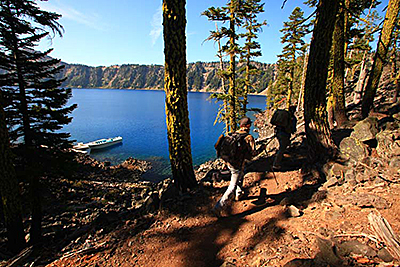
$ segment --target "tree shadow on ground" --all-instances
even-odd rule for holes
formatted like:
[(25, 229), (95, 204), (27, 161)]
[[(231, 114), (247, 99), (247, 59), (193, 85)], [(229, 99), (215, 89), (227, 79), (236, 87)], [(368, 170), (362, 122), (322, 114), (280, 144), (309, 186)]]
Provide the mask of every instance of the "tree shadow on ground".
[[(318, 201), (324, 198), (324, 196), (315, 197), (317, 191), (321, 184), (317, 182), (310, 184), (304, 184), (308, 179), (307, 174), (303, 177), (303, 185), (291, 191), (286, 191), (276, 194), (267, 194), (262, 189), (259, 196), (255, 196), (256, 200), (253, 204), (258, 203), (249, 209), (240, 213), (223, 218), (207, 221), (203, 224), (192, 226), (183, 226), (170, 232), (166, 233), (162, 230), (156, 232), (146, 238), (162, 238), (172, 245), (184, 242), (187, 244), (176, 253), (182, 256), (183, 261), (180, 266), (202, 267), (200, 266), (220, 266), (224, 260), (219, 254), (237, 235), (240, 228), (249, 221), (246, 216), (257, 213), (270, 207), (281, 205), (282, 200), (286, 199), (285, 205), (295, 204), (304, 208), (314, 201)], [(222, 194), (227, 187), (217, 189), (211, 186), (205, 187), (200, 186), (191, 196), (183, 201), (174, 201), (173, 205), (164, 208), (166, 214), (175, 215), (179, 216), (185, 219), (192, 218), (201, 218), (209, 214), (214, 203), (213, 196)], [(247, 250), (251, 250), (258, 244), (262, 242), (275, 242), (282, 238), (285, 233), (285, 229), (279, 226), (280, 222), (287, 220), (288, 216), (284, 208), (276, 213), (271, 213), (271, 217), (267, 218), (262, 226), (258, 226), (256, 231), (241, 249), (244, 254)], [(263, 176), (259, 176), (259, 180), (253, 182), (249, 187), (255, 186), (260, 180), (267, 179), (273, 179), (272, 173), (268, 172), (268, 167), (274, 158), (271, 156), (260, 159), (252, 166), (250, 170), (261, 172), (266, 172), (269, 174)], [(299, 168), (307, 162), (303, 152), (295, 152), (289, 151), (286, 163), (285, 171), (301, 169)], [(262, 203), (266, 196), (273, 201)]]

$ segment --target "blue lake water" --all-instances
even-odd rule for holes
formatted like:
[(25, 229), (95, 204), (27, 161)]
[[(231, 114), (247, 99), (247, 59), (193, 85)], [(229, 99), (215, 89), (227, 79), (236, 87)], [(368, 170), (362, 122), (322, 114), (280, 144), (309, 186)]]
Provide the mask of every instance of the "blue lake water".
[[(88, 142), (98, 139), (119, 136), (123, 137), (123, 144), (92, 152), (91, 156), (96, 159), (109, 161), (113, 164), (117, 164), (130, 157), (145, 160), (152, 162), (153, 168), (148, 175), (153, 176), (152, 180), (158, 180), (167, 177), (170, 172), (166, 123), (164, 102), (166, 97), (164, 91), (142, 90), (90, 89), (73, 89), (73, 96), (69, 102), (78, 104), (78, 108), (72, 113), (73, 120), (70, 124), (64, 127), (64, 131), (71, 133), (71, 138), (80, 142)], [(212, 100), (208, 100), (210, 93), (189, 92), (188, 98), (193, 164), (198, 165), (215, 157), (214, 144), (219, 135), (223, 133), (224, 125), (220, 123), (214, 124), (219, 104)], [(249, 107), (264, 109), (266, 101), (265, 96), (249, 96)], [(253, 117), (250, 112), (248, 116)]]

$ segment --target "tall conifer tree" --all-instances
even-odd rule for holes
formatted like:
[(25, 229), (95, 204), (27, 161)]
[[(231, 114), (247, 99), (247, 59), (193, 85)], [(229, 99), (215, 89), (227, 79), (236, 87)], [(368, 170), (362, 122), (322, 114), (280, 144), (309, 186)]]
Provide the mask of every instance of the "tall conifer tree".
[(228, 93), (226, 97), (228, 100), (228, 109), (229, 127), (231, 131), (236, 131), (237, 127), (238, 113), (240, 109), (237, 92), (236, 75), (236, 57), (241, 52), (237, 42), (239, 35), (236, 30), (236, 27), (241, 26), (243, 22), (242, 20), (243, 16), (242, 14), (243, 10), (243, 0), (229, 0), (226, 6), (216, 8), (212, 7), (203, 12), (202, 15), (205, 15), (209, 20), (218, 21), (225, 23), (229, 23), (229, 27), (223, 27), (218, 31), (211, 31), (208, 40), (220, 40), (226, 38), (227, 42), (221, 49), (230, 56), (229, 65), (228, 70), (224, 74), (227, 78), (229, 82), (229, 86)]
[(69, 134), (58, 132), (64, 124), (70, 123), (71, 119), (68, 115), (76, 106), (65, 106), (71, 94), (71, 90), (58, 88), (62, 83), (53, 76), (61, 70), (60, 61), (48, 57), (51, 50), (40, 52), (33, 50), (39, 41), (50, 34), (48, 30), (61, 35), (62, 27), (57, 21), (61, 15), (40, 10), (33, 0), (1, 0), (0, 5), (0, 54), (1, 58), (0, 66), (5, 72), (0, 75), (1, 90), (5, 92), (9, 101), (6, 107), (6, 113), (10, 131), (11, 140), (16, 141), (22, 139), (25, 150), (26, 166), (29, 171), (32, 210), (31, 243), (39, 241), (41, 234), (41, 212), (39, 182), (39, 176), (40, 171), (34, 157), (37, 157), (37, 150), (42, 144), (52, 148), (64, 148), (70, 146)]
[(327, 93), (326, 88), (331, 47), (332, 43), (332, 37), (335, 23), (336, 15), (338, 11), (338, 1), (324, 0), (320, 0), (317, 8), (316, 23), (313, 32), (313, 37), (310, 46), (310, 51), (307, 69), (305, 84), (304, 109), (305, 125), (310, 161), (314, 161), (323, 157), (329, 157), (335, 150), (335, 146), (331, 136), (327, 121), (326, 102)]
[(186, 36), (185, 32), (186, 22), (186, 0), (163, 0), (163, 28), (165, 64), (165, 85), (164, 87), (166, 95), (165, 104), (170, 160), (173, 178), (180, 191), (185, 191), (195, 186), (196, 182), (193, 167), (191, 151), (189, 116), (187, 97), (186, 68)]
[(2, 89), (11, 94), (12, 103), (6, 109), (12, 116), (8, 118), (12, 129), (10, 138), (14, 141), (21, 137), (27, 147), (45, 145), (52, 147), (66, 147), (70, 145), (69, 134), (58, 132), (64, 124), (70, 123), (71, 119), (68, 115), (77, 105), (64, 107), (71, 95), (71, 89), (58, 88), (63, 80), (58, 80), (54, 77), (63, 67), (59, 65), (60, 60), (48, 58), (51, 49), (44, 52), (34, 51), (35, 47), (42, 38), (46, 37), (49, 33), (46, 29), (48, 28), (55, 33), (61, 34), (62, 27), (57, 21), (61, 15), (40, 10), (32, 0), (2, 0), (0, 8), (1, 15), (0, 24), (1, 29), (0, 36), (0, 43), (3, 59), (0, 67), (6, 71), (0, 78), (3, 84)]
[(363, 97), (362, 104), (362, 115), (364, 118), (368, 116), (370, 111), (373, 107), (373, 103), (383, 68), (383, 64), (384, 64), (389, 47), (392, 35), (396, 20), (399, 14), (400, 8), (400, 0), (389, 0), (389, 2), (385, 17), (385, 19), (379, 39), (377, 49), (375, 53), (374, 60), (369, 78), (365, 89), (365, 93)]
[(244, 0), (243, 10), (244, 22), (243, 26), (245, 29), (245, 33), (241, 34), (240, 37), (244, 38), (245, 42), (240, 56), (241, 60), (240, 61), (244, 63), (244, 67), (242, 68), (244, 71), (244, 81), (242, 93), (241, 95), (243, 99), (242, 102), (242, 109), (241, 115), (246, 116), (248, 100), (247, 99), (251, 89), (251, 82), (250, 80), (251, 76), (255, 75), (260, 72), (256, 68), (251, 62), (251, 60), (262, 55), (261, 52), (261, 47), (259, 43), (255, 40), (258, 36), (258, 34), (267, 23), (266, 21), (259, 22), (257, 18), (260, 13), (264, 12), (264, 2), (262, 5), (259, 0)]
[(298, 7), (296, 7), (291, 14), (288, 22), (284, 22), (284, 26), (282, 30), (279, 30), (284, 34), (281, 38), (281, 42), (284, 46), (281, 55), (279, 55), (278, 66), (278, 73), (277, 82), (274, 89), (274, 93), (279, 101), (279, 95), (286, 94), (287, 98), (287, 107), (291, 106), (291, 100), (294, 89), (300, 90), (301, 84), (301, 75), (296, 75), (296, 71), (301, 74), (299, 71), (302, 67), (303, 63), (297, 60), (299, 56), (304, 56), (307, 49), (307, 45), (304, 40), (305, 35), (309, 33), (310, 24), (305, 23), (303, 16), (304, 12)]

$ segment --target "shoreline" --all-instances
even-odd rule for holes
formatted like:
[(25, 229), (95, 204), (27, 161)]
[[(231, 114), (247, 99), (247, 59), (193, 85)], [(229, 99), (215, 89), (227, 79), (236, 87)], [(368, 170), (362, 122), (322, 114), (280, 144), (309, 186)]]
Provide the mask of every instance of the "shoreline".
[[(77, 90), (82, 90), (80, 89), (87, 90), (126, 90), (145, 91), (164, 91), (164, 89), (150, 88), (115, 88), (103, 87), (99, 87), (93, 88), (95, 87), (85, 88), (81, 88), (77, 87), (71, 88), (73, 87), (67, 87), (68, 89)], [(206, 93), (210, 94), (215, 93), (222, 93), (218, 91), (189, 91), (188, 89), (188, 93)], [(259, 93), (250, 93), (247, 95), (256, 96), (262, 96), (266, 97), (264, 91), (263, 91)]]

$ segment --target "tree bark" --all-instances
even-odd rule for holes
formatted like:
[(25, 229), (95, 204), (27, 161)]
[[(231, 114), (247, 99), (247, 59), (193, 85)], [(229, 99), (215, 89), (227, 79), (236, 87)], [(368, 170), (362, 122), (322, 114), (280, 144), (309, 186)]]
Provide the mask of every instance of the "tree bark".
[(393, 29), (395, 25), (396, 19), (399, 13), (400, 0), (389, 0), (389, 2), (384, 22), (378, 44), (377, 50), (375, 54), (370, 76), (365, 89), (365, 93), (363, 97), (362, 106), (361, 113), (362, 111), (362, 117), (364, 118), (368, 117), (370, 111), (373, 107), (373, 103), (379, 83), (383, 68), (384, 63), (386, 60), (388, 50), (392, 35)]
[(314, 28), (313, 36), (310, 47), (310, 51), (308, 64), (305, 83), (305, 102), (304, 107), (305, 125), (309, 154), (309, 158), (313, 163), (318, 159), (331, 156), (335, 150), (335, 146), (331, 136), (327, 121), (326, 102), (326, 98), (327, 94), (326, 89), (329, 62), (330, 58), (330, 51), (332, 43), (332, 38), (336, 15), (338, 10), (338, 1), (321, 0), (318, 7), (317, 12), (316, 24)]
[(14, 168), (10, 148), (8, 133), (6, 126), (5, 115), (2, 102), (2, 96), (0, 90), (0, 187), (1, 197), (6, 229), (7, 229), (7, 245), (11, 252), (17, 253), (25, 247), (25, 237), (22, 219), (22, 211), (20, 199), (20, 192)]
[(179, 190), (183, 192), (196, 186), (196, 181), (193, 168), (191, 149), (189, 115), (187, 97), (186, 70), (186, 37), (185, 33), (186, 21), (186, 0), (163, 0), (163, 15), (165, 67), (165, 88), (166, 98), (165, 102), (167, 130), (168, 134), (169, 150), (173, 179)]
[[(236, 88), (235, 73), (236, 61), (235, 52), (233, 51), (230, 51), (229, 79), (229, 112), (230, 128), (232, 132), (236, 131), (237, 129), (237, 121), (236, 123), (237, 118), (236, 105), (237, 101)], [(231, 33), (230, 42), (231, 48), (232, 50), (235, 45), (235, 40), (234, 36), (235, 30), (235, 21), (234, 23), (235, 17), (235, 11), (233, 6), (231, 6), (230, 19), (230, 29)]]
[(338, 127), (341, 127), (347, 120), (345, 109), (344, 79), (344, 72), (345, 66), (344, 62), (345, 50), (345, 9), (340, 7), (338, 15), (336, 19), (335, 26), (333, 34), (332, 54), (333, 62), (333, 71), (332, 92), (331, 90), (332, 96), (333, 114)]

